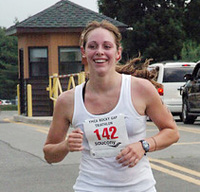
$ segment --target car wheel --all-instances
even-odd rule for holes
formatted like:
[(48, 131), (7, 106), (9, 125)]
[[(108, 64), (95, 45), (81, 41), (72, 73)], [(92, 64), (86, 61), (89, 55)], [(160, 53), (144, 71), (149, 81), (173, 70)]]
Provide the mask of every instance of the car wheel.
[(188, 108), (187, 103), (185, 98), (183, 99), (182, 110), (182, 120), (184, 124), (193, 124), (196, 118), (195, 116), (188, 115)]
[(180, 114), (179, 115), (180, 121), (183, 121), (183, 117), (182, 113)]

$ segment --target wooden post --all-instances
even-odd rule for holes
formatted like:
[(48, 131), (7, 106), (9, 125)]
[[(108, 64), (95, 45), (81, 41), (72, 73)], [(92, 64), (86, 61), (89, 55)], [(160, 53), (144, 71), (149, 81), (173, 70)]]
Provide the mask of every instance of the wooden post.
[(79, 73), (78, 78), (78, 84), (80, 84), (84, 82), (85, 80), (85, 71), (84, 73), (83, 71)]
[(58, 74), (54, 73), (53, 76), (54, 76), (53, 81), (53, 98), (55, 99), (54, 102), (54, 106), (55, 108), (56, 101), (58, 97)]
[(17, 93), (18, 105), (17, 103), (18, 107), (18, 115), (20, 115), (21, 114), (20, 109), (20, 87), (18, 83), (17, 88)]
[(29, 83), (27, 86), (27, 98), (28, 112), (28, 117), (32, 117), (32, 87)]

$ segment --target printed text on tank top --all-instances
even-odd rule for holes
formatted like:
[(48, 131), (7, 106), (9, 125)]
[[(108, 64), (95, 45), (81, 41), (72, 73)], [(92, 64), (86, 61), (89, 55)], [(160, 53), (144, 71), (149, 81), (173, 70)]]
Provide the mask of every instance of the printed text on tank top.
[(124, 148), (129, 142), (124, 118), (125, 118), (123, 114), (116, 114), (118, 115), (107, 116), (91, 119), (85, 120), (84, 125), (83, 123), (84, 127), (85, 135), (88, 141), (90, 149), (90, 155), (94, 158), (110, 157), (115, 156), (120, 152), (120, 150)]

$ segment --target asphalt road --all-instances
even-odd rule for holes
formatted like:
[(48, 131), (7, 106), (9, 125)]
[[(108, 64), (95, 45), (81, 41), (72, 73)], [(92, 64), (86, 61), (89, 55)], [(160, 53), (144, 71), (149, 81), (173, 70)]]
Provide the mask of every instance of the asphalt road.
[[(43, 156), (42, 148), (46, 138), (48, 130), (47, 126), (36, 125), (12, 122), (12, 116), (17, 112), (1, 112), (0, 117), (0, 192), (73, 192), (72, 187), (78, 174), (78, 169), (80, 158), (80, 153), (72, 153), (63, 161), (61, 163), (50, 165), (45, 162)], [(181, 136), (179, 142), (166, 149), (148, 154), (157, 184), (156, 187), (158, 192), (200, 192), (200, 122), (200, 120), (195, 122), (195, 125), (185, 125), (181, 122), (177, 122)], [(147, 132), (148, 136), (154, 135), (157, 131), (157, 129), (152, 122), (147, 122)]]

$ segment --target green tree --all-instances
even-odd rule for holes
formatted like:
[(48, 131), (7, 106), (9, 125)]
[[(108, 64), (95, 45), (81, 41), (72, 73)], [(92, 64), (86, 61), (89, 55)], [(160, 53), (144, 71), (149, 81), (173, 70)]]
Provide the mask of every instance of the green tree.
[(5, 33), (6, 29), (0, 27), (0, 99), (14, 99), (16, 95), (16, 86), (18, 82), (17, 73), (18, 72), (17, 67), (18, 58), (17, 53), (17, 38), (15, 37), (6, 36)]
[(189, 61), (198, 62), (196, 61), (200, 60), (200, 46), (196, 41), (188, 40), (183, 43), (183, 48), (181, 52), (181, 56), (182, 60), (187, 61)]
[(185, 29), (187, 36), (188, 39), (192, 39), (194, 41), (198, 41), (196, 42), (200, 43), (200, 11), (199, 13), (200, 5), (200, 0), (191, 0), (189, 4), (187, 6), (185, 10), (185, 18), (184, 23)]
[(154, 61), (167, 60), (173, 60), (174, 58), (181, 59), (181, 52), (184, 40), (185, 40), (185, 33), (183, 23), (183, 15), (186, 5), (187, 0), (115, 0), (111, 1), (107, 0), (98, 0), (99, 11), (104, 14), (108, 16), (116, 19), (132, 27), (133, 27), (133, 31), (129, 31), (124, 34), (123, 46), (125, 53), (131, 57), (136, 56), (140, 51), (144, 57), (150, 57), (154, 59)]

